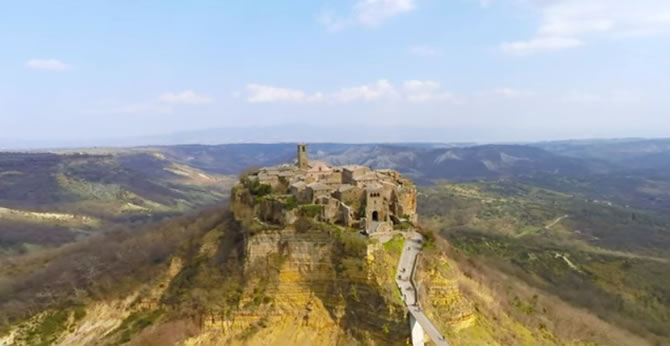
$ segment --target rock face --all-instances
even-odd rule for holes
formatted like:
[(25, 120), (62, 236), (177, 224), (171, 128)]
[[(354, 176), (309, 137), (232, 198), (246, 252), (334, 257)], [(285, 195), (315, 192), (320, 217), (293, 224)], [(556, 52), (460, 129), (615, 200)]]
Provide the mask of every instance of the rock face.
[[(379, 345), (404, 344), (408, 334), (402, 305), (385, 291), (392, 283), (391, 278), (381, 265), (367, 261), (367, 246), (357, 247), (344, 238), (339, 239), (327, 230), (315, 229), (305, 233), (298, 233), (290, 229), (258, 233), (247, 238), (245, 270), (249, 278), (239, 303), (239, 309), (228, 319), (213, 319), (206, 322), (206, 332), (193, 340), (193, 344), (208, 345), (214, 343), (223, 345), (234, 344), (243, 341), (249, 344), (283, 344), (289, 339), (291, 344), (318, 345), (348, 344), (362, 342)], [(371, 252), (383, 258), (383, 249), (379, 247)]]
[(458, 274), (457, 270), (450, 265), (446, 258), (439, 256), (432, 256), (423, 260), (418, 274), (418, 281), (422, 283), (422, 292), (419, 296), (421, 300), (421, 304), (429, 317), (437, 323), (443, 326), (447, 326), (449, 331), (456, 331), (470, 327), (474, 325), (476, 321), (473, 308), (470, 302), (462, 296), (457, 278)]
[[(258, 219), (259, 204), (251, 201), (243, 192), (238, 191), (230, 204), (235, 216), (244, 225), (244, 277), (248, 278), (239, 302), (239, 310), (226, 319), (213, 318), (206, 322), (206, 333), (190, 341), (197, 345), (220, 344), (234, 344), (242, 339), (249, 343), (282, 344), (289, 336), (292, 344), (318, 345), (349, 344), (363, 342), (375, 345), (405, 344), (409, 335), (404, 308), (395, 291), (392, 269), (397, 259), (387, 253), (379, 243), (372, 243), (358, 233), (305, 217), (293, 224), (268, 224)], [(221, 330), (227, 336), (221, 339)]]
[[(283, 218), (267, 214), (266, 199), (256, 198), (241, 184), (234, 189), (231, 207), (237, 220), (244, 225), (245, 243), (244, 276), (249, 278), (241, 298), (238, 311), (226, 319), (212, 319), (206, 324), (209, 331), (193, 340), (193, 344), (235, 344), (241, 340), (248, 343), (281, 344), (288, 336), (293, 344), (316, 345), (353, 344), (390, 345), (407, 343), (410, 336), (406, 308), (399, 296), (395, 283), (395, 271), (402, 247), (403, 233), (397, 232), (396, 236), (387, 236), (384, 243), (362, 236), (358, 231), (320, 221), (318, 217), (299, 216), (299, 220), (293, 223), (275, 222)], [(438, 319), (441, 328), (464, 328), (476, 322), (471, 306), (461, 295), (455, 280), (448, 279), (449, 271), (437, 270), (446, 259), (427, 262), (430, 266), (423, 304), (434, 314), (446, 314)], [(399, 208), (415, 208), (416, 191), (411, 184), (397, 196)], [(285, 214), (276, 207), (277, 216)], [(275, 206), (280, 206), (274, 199), (270, 199)]]
[[(178, 227), (185, 230), (188, 225), (207, 224), (199, 232), (191, 233), (180, 249), (167, 253), (155, 279), (125, 288), (126, 294), (94, 300), (79, 300), (65, 308), (36, 311), (32, 317), (18, 322), (8, 330), (0, 330), (0, 345), (173, 345), (407, 345), (410, 337), (407, 309), (396, 287), (396, 270), (407, 232), (401, 231), (400, 225), (416, 231), (411, 214), (416, 208), (416, 189), (411, 182), (397, 185), (394, 191), (341, 186), (336, 190), (343, 195), (379, 194), (362, 200), (357, 212), (352, 205), (342, 209), (352, 214), (370, 212), (365, 203), (377, 198), (383, 203), (390, 202), (389, 214), (402, 217), (391, 222), (375, 221), (375, 228), (384, 230), (369, 236), (352, 227), (336, 223), (340, 215), (324, 211), (326, 203), (301, 205), (290, 195), (277, 194), (259, 184), (239, 184), (232, 190), (229, 209), (216, 214), (215, 222), (197, 218)], [(415, 278), (421, 308), (452, 345), (518, 345), (591, 344), (559, 339), (545, 325), (550, 321), (542, 315), (542, 324), (535, 326), (518, 317), (520, 312), (504, 310), (498, 304), (499, 298), (482, 283), (463, 273), (445, 253), (445, 247), (427, 233), (418, 264)], [(365, 168), (346, 170), (346, 179), (367, 179)], [(517, 301), (533, 296), (527, 289), (526, 293), (514, 291)], [(401, 181), (393, 172), (376, 172)]]
[[(416, 217), (416, 187), (393, 171), (371, 171), (361, 167), (351, 168), (342, 176), (371, 185), (336, 187), (339, 196), (363, 196), (357, 211), (331, 195), (318, 197), (317, 203), (298, 204), (295, 195), (278, 193), (273, 189), (249, 180), (236, 185), (231, 192), (229, 215), (212, 229), (185, 243), (183, 249), (172, 255), (171, 265), (166, 266), (164, 275), (153, 282), (144, 283), (130, 295), (112, 301), (94, 302), (81, 307), (83, 312), (44, 312), (27, 322), (35, 325), (26, 330), (40, 330), (43, 325), (53, 324), (54, 316), (58, 317), (58, 331), (38, 339), (22, 338), (19, 328), (0, 340), (0, 344), (29, 344), (36, 340), (68, 345), (113, 344), (141, 345), (146, 343), (197, 345), (407, 345), (410, 337), (407, 309), (396, 287), (395, 274), (406, 232), (400, 230), (400, 225), (414, 230)], [(450, 337), (477, 324), (472, 305), (461, 293), (456, 280), (458, 269), (451, 267), (443, 253), (434, 248), (420, 257), (418, 280), (422, 307), (443, 333)], [(369, 236), (340, 219), (342, 214), (369, 219), (376, 234)], [(394, 182), (385, 188), (375, 180), (380, 174)], [(324, 172), (329, 168), (315, 164), (307, 168)], [(274, 178), (280, 181), (288, 175), (279, 175)], [(312, 185), (316, 192), (322, 187)]]

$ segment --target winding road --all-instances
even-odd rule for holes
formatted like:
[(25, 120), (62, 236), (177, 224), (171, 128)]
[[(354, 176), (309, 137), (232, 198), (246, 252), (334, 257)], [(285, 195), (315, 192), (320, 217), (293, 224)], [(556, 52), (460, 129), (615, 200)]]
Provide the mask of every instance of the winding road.
[(426, 315), (421, 308), (419, 303), (417, 287), (414, 282), (414, 276), (418, 257), (421, 252), (423, 244), (423, 237), (414, 231), (404, 243), (403, 248), (396, 275), (396, 282), (405, 303), (414, 321), (418, 323), (422, 330), (418, 330), (419, 335), (415, 334), (416, 327), (411, 324), (412, 338), (413, 346), (423, 346), (423, 331), (425, 331), (436, 345), (441, 346), (450, 346), (444, 337)]

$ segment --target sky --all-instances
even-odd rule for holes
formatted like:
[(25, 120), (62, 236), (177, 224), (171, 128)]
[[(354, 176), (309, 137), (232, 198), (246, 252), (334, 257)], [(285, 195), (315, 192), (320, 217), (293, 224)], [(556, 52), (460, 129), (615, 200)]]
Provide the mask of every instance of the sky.
[[(222, 128), (260, 128), (254, 142), (266, 138), (263, 128), (295, 124), (340, 129), (356, 125), (371, 131), (360, 134), (360, 142), (375, 140), (382, 131), (408, 129), (403, 141), (529, 141), (576, 138), (630, 137), (664, 137), (670, 128), (670, 0), (440, 0), (142, 1), (24, 1), (3, 1), (0, 5), (0, 140), (88, 140), (150, 136)], [(297, 142), (304, 134), (297, 130), (291, 134)], [(431, 137), (426, 138), (418, 128), (430, 129)]]

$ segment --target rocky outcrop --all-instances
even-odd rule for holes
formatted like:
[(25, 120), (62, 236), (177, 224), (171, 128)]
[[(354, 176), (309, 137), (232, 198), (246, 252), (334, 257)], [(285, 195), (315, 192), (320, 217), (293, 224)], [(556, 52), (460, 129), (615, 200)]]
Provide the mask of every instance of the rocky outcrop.
[(472, 305), (462, 294), (460, 290), (457, 278), (459, 274), (457, 270), (445, 257), (432, 255), (434, 256), (422, 256), (416, 281), (421, 283), (420, 290), (423, 292), (420, 295), (421, 303), (425, 310), (427, 315), (448, 330), (456, 331), (470, 327), (476, 323), (476, 319)]
[(404, 344), (408, 334), (403, 307), (384, 286), (392, 285), (392, 278), (380, 263), (368, 262), (369, 258), (384, 259), (383, 247), (369, 245), (350, 235), (337, 235), (335, 230), (320, 229), (324, 225), (314, 224), (314, 228), (304, 233), (299, 233), (292, 229), (262, 232), (250, 236), (246, 242), (245, 272), (249, 278), (239, 303), (238, 311), (228, 318), (212, 318), (205, 322), (205, 333), (189, 341), (192, 345), (249, 343), (282, 344), (288, 336), (292, 344), (316, 345), (361, 342), (376, 345)]

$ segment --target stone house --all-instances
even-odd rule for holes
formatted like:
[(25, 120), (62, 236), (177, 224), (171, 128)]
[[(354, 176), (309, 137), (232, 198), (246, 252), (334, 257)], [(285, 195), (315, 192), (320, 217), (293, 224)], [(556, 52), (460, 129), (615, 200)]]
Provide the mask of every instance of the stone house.
[(257, 177), (259, 183), (262, 184), (272, 186), (270, 187), (275, 188), (279, 186), (279, 179), (278, 175), (274, 175), (266, 173), (259, 173)]
[(310, 200), (312, 204), (316, 202), (316, 200), (322, 197), (326, 196), (330, 196), (331, 190), (329, 186), (322, 184), (318, 182), (314, 182), (307, 185), (306, 189)]
[(333, 173), (332, 169), (329, 165), (322, 161), (309, 161), (309, 167), (306, 171), (305, 176), (307, 177), (316, 179), (316, 181), (320, 181), (323, 179), (325, 179)]
[(342, 167), (342, 183), (345, 184), (356, 185), (356, 179), (372, 171), (368, 167), (357, 165), (348, 165)]
[(294, 197), (297, 203), (302, 204), (306, 204), (311, 203), (311, 199), (310, 195), (307, 191), (307, 186), (308, 184), (303, 181), (299, 181), (290, 185), (289, 189), (289, 193)]
[(390, 208), (390, 203), (383, 195), (383, 188), (381, 184), (372, 184), (365, 189), (366, 195), (366, 207), (365, 212), (366, 224), (369, 225), (373, 222), (389, 222)]
[(382, 232), (393, 230), (394, 225), (406, 220), (416, 223), (416, 189), (413, 183), (394, 170), (372, 170), (367, 167), (356, 165), (332, 167), (321, 161), (309, 161), (305, 144), (300, 144), (297, 151), (298, 159), (295, 165), (284, 164), (274, 167), (264, 168), (250, 178), (271, 186), (273, 194), (285, 196), (292, 195), (298, 204), (321, 204), (320, 219), (325, 222), (340, 224), (349, 227), (359, 226), (369, 233)]

